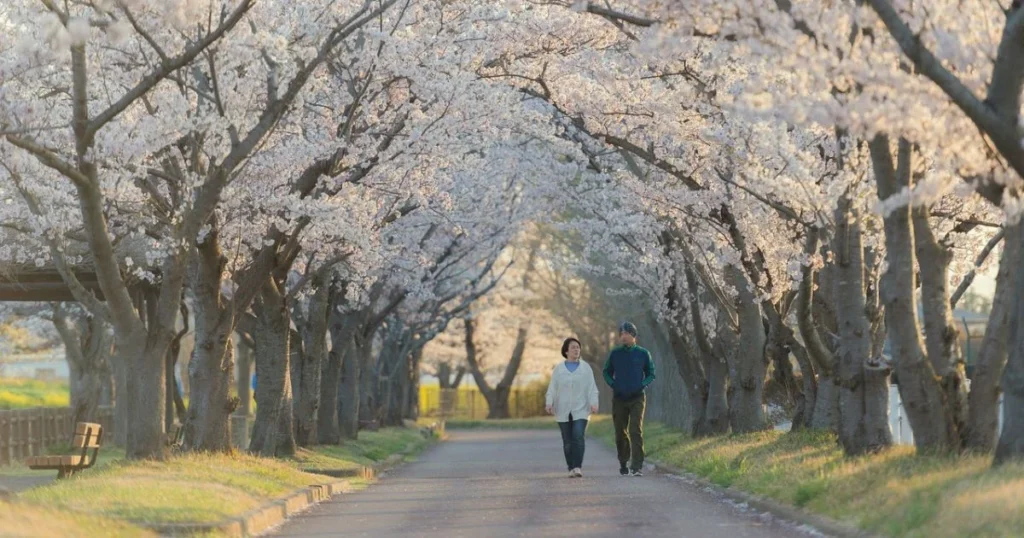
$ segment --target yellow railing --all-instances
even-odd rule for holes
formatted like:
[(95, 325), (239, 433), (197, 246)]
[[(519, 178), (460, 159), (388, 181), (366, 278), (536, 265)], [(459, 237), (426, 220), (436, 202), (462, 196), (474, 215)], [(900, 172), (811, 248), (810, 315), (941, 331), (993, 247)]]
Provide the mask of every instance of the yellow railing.
[[(438, 386), (420, 386), (420, 415), (426, 417), (484, 419), (488, 416), (489, 407), (482, 393), (474, 387), (462, 387), (458, 389), (442, 389)], [(545, 391), (536, 389), (513, 389), (509, 395), (509, 411), (511, 418), (526, 418), (544, 415)]]

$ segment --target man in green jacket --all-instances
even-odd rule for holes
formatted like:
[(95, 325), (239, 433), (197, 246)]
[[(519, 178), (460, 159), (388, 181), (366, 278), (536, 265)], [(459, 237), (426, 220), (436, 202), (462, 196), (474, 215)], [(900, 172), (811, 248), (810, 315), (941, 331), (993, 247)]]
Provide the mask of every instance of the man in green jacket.
[[(642, 432), (646, 402), (645, 389), (655, 378), (655, 367), (649, 351), (636, 344), (637, 330), (635, 325), (626, 321), (618, 328), (621, 345), (611, 351), (603, 370), (605, 382), (613, 389), (613, 419), (617, 452), (620, 465), (620, 475), (642, 477), (642, 468), (645, 457)], [(632, 466), (627, 466), (632, 455)]]

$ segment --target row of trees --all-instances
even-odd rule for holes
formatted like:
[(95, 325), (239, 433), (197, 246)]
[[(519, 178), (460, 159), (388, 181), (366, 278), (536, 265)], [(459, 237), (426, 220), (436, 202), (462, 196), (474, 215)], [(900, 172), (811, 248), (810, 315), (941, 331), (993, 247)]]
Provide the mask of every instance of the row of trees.
[[(191, 310), (197, 347), (191, 363), (187, 443), (195, 449), (225, 449), (233, 333), (255, 346), (258, 413), (251, 449), (267, 454), (287, 453), (293, 442), (337, 442), (380, 408), (393, 417), (406, 414), (423, 346), (493, 286), (509, 260), (499, 255), (528, 221), (550, 231), (547, 248), (518, 252), (521, 287), (548, 285), (538, 263), (573, 272), (553, 277), (550, 309), (586, 338), (587, 356), (603, 358), (609, 312), (648, 311), (672, 350), (697, 436), (764, 429), (764, 379), (772, 374), (798, 404), (793, 428), (833, 428), (850, 455), (891, 445), (887, 422), (889, 384), (895, 377), (920, 449), (996, 451), (1000, 463), (1024, 451), (1024, 348), (1019, 225), (1022, 155), (1018, 122), (1024, 70), (1018, 67), (1024, 11), (993, 0), (964, 15), (957, 1), (895, 4), (886, 0), (721, 2), (389, 1), (256, 4), (252, 1), (70, 4), (21, 0), (0, 9), (18, 45), (0, 49), (0, 161), (11, 203), (5, 205), (3, 258), (16, 265), (52, 264), (87, 312), (114, 327), (115, 361), (125, 368), (130, 456), (158, 455), (164, 414), (166, 369), (184, 303)], [(952, 312), (977, 274), (997, 265), (995, 300), (973, 378), (967, 379)], [(497, 398), (508, 385), (481, 379), (476, 319), (460, 323), (469, 375)], [(998, 398), (1004, 391), (1006, 421), (997, 444)], [(610, 305), (604, 312), (581, 312), (576, 304)], [(95, 273), (95, 287), (78, 273)]]
[(82, 309), (79, 323), (68, 323), (65, 305), (53, 312), (72, 355), (103, 345), (81, 331), (83, 323), (111, 327), (121, 420), (129, 458), (159, 457), (175, 394), (172, 372), (183, 330), (194, 333), (195, 347), (189, 363), (189, 402), (183, 416), (186, 446), (195, 450), (228, 450), (228, 417), (240, 403), (229, 394), (237, 338), (251, 348), (255, 358), (257, 414), (249, 450), (268, 455), (289, 454), (297, 444), (330, 443), (357, 436), (360, 421), (380, 419), (393, 423), (414, 415), (422, 347), (497, 283), (511, 264), (510, 246), (537, 209), (537, 185), (522, 181), (572, 175), (576, 167), (556, 159), (562, 142), (540, 112), (524, 106), (517, 90), (480, 79), (472, 69), (481, 62), (475, 27), (496, 13), (492, 7), (405, 1), (258, 3), (253, 1), (60, 3), (28, 1), (5, 2), (0, 19), (15, 45), (0, 46), (0, 159), (5, 196), (3, 260), (14, 279), (40, 269), (55, 269)]
[[(1020, 255), (1020, 96), (1024, 77), (1018, 61), (1024, 15), (1015, 3), (988, 2), (965, 14), (956, 2), (894, 3), (883, 0), (822, 3), (797, 1), (669, 3), (636, 0), (611, 3), (567, 2), (546, 18), (557, 30), (490, 65), (489, 76), (512, 79), (524, 94), (546, 104), (587, 156), (588, 172), (580, 176), (572, 200), (592, 214), (573, 221), (607, 261), (607, 270), (641, 291), (643, 300), (657, 310), (688, 393), (692, 434), (707, 435), (764, 429), (763, 388), (768, 372), (787, 385), (798, 405), (793, 428), (832, 428), (849, 455), (884, 449), (892, 443), (888, 422), (889, 380), (896, 380), (919, 449), (932, 451), (996, 450), (996, 463), (1021, 455), (1019, 407), (1021, 350)], [(973, 378), (967, 379), (952, 312), (977, 273), (998, 264), (994, 302)], [(1005, 393), (1005, 424), (997, 442), (999, 394)], [(601, 186), (608, 177), (617, 179), (613, 195)], [(582, 263), (582, 275), (601, 274)]]

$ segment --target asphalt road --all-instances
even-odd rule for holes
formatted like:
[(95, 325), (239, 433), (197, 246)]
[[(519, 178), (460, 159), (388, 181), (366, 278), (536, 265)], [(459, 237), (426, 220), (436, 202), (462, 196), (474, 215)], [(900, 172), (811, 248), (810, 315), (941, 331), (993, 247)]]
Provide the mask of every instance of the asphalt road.
[(450, 440), (427, 451), (416, 461), (392, 472), (366, 491), (338, 496), (285, 523), (273, 536), (303, 537), (352, 536), (425, 536), (436, 537), (573, 536), (659, 536), (714, 538), (769, 538), (823, 535), (731, 503), (676, 477), (649, 472), (643, 477), (620, 477), (615, 453), (596, 440), (588, 439), (583, 478), (567, 479), (558, 430), (544, 431), (450, 431)]

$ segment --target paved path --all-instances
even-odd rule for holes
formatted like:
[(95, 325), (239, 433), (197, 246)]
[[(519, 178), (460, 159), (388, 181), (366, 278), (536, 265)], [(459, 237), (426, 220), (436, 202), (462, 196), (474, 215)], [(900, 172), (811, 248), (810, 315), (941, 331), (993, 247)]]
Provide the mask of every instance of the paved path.
[(614, 453), (597, 440), (588, 440), (583, 479), (566, 479), (559, 433), (551, 431), (453, 431), (450, 440), (428, 451), (415, 462), (398, 469), (364, 492), (339, 496), (286, 523), (274, 536), (305, 537), (349, 536), (429, 536), (433, 537), (566, 536), (659, 536), (715, 538), (771, 538), (810, 535), (807, 531), (728, 503), (676, 477), (651, 473), (639, 478), (620, 477)]
[(0, 475), (0, 488), (12, 493), (17, 493), (35, 487), (47, 484), (55, 481), (56, 471), (48, 472), (38, 471), (31, 475), (20, 475), (8, 476)]

